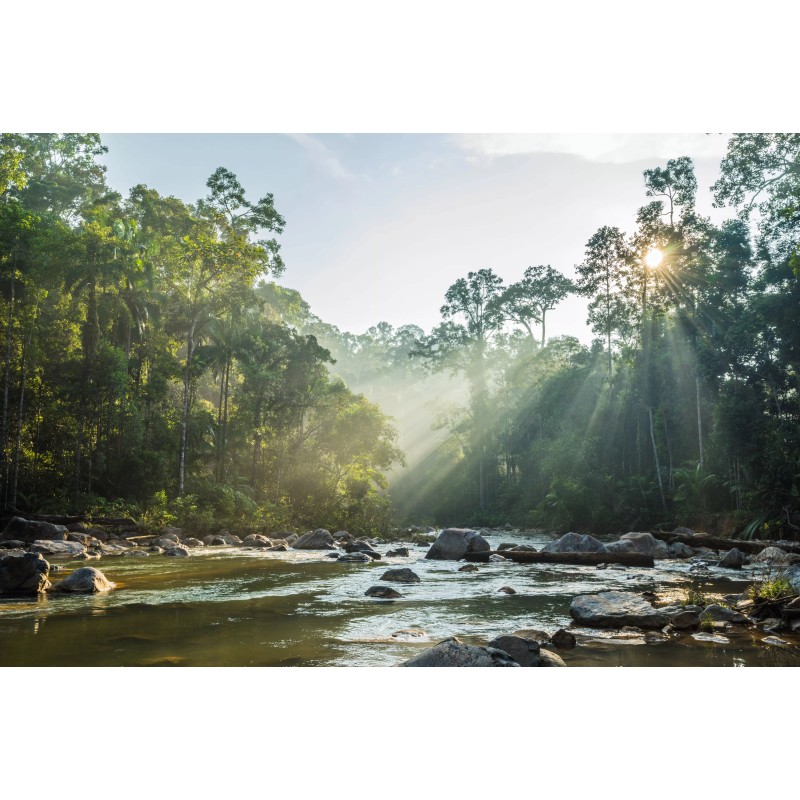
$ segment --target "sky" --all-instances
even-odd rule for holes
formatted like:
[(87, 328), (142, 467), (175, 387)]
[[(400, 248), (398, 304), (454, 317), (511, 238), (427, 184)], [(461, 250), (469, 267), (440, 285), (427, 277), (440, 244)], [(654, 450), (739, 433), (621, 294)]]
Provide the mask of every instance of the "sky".
[[(273, 193), (275, 205), (286, 221), (284, 233), (278, 237), (286, 269), (277, 282), (299, 291), (317, 316), (343, 330), (359, 333), (383, 320), (393, 325), (416, 324), (427, 331), (440, 321), (439, 311), (449, 286), (468, 272), (490, 267), (508, 283), (519, 280), (528, 265), (549, 264), (571, 278), (583, 257), (586, 242), (600, 226), (611, 225), (632, 232), (636, 210), (646, 202), (642, 170), (666, 164), (667, 159), (687, 155), (696, 163), (699, 211), (718, 219), (731, 214), (712, 209), (709, 188), (716, 178), (728, 137), (721, 134), (522, 134), (255, 133), (139, 134), (110, 133), (101, 137), (110, 150), (106, 156), (108, 184), (125, 195), (137, 182), (190, 202), (207, 195), (205, 181), (219, 165), (235, 172), (251, 200)], [(548, 315), (547, 336), (571, 335), (590, 342), (585, 300), (573, 296)]]

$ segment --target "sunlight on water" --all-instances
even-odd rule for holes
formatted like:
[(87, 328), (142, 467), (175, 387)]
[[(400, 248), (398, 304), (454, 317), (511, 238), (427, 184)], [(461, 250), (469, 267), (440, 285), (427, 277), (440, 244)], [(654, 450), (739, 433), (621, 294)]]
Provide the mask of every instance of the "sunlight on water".
[[(39, 600), (5, 600), (0, 606), (0, 665), (27, 666), (181, 666), (392, 666), (449, 636), (480, 645), (497, 636), (532, 627), (550, 631), (570, 626), (569, 605), (575, 595), (613, 589), (640, 592), (656, 588), (661, 599), (682, 598), (688, 585), (718, 595), (741, 592), (753, 576), (716, 569), (704, 577), (693, 577), (686, 562), (658, 562), (656, 569), (610, 569), (503, 562), (478, 565), (477, 572), (459, 572), (463, 562), (425, 561), (426, 548), (409, 546), (411, 556), (358, 564), (340, 564), (321, 551), (273, 553), (235, 548), (195, 550), (190, 558), (106, 558), (98, 565), (118, 589), (99, 595), (50, 596)], [(570, 665), (599, 666), (727, 666), (800, 664), (797, 650), (763, 646), (757, 633), (733, 633), (726, 645), (683, 637), (671, 639), (606, 631), (576, 630), (580, 647), (560, 654)], [(364, 594), (392, 566), (411, 566), (421, 583), (392, 585), (402, 596), (394, 601), (368, 597)], [(543, 545), (550, 537), (540, 535), (504, 534), (489, 538), (493, 547), (504, 541)], [(503, 587), (513, 588), (513, 595), (499, 591)]]

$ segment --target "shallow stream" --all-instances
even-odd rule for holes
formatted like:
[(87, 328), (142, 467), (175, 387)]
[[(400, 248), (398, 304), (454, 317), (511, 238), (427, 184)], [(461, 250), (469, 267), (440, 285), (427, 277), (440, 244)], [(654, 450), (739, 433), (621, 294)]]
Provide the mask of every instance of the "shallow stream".
[[(482, 644), (498, 635), (534, 628), (551, 632), (570, 625), (569, 606), (573, 596), (607, 590), (656, 591), (659, 601), (682, 601), (688, 587), (716, 597), (740, 593), (756, 578), (755, 567), (737, 571), (714, 568), (700, 577), (690, 572), (688, 561), (657, 561), (655, 569), (603, 569), (557, 565), (501, 563), (479, 564), (477, 572), (458, 572), (465, 562), (424, 560), (428, 548), (408, 544), (411, 555), (362, 564), (338, 563), (323, 551), (267, 552), (228, 547), (192, 549), (190, 557), (106, 557), (99, 561), (63, 562), (65, 569), (50, 575), (55, 583), (75, 568), (88, 565), (101, 569), (118, 587), (107, 594), (0, 600), (0, 666), (392, 666), (454, 634), (467, 643)], [(800, 638), (780, 634), (790, 645), (776, 648), (761, 641), (767, 634), (750, 628), (725, 632), (726, 642), (698, 641), (687, 634), (657, 641), (654, 637), (573, 628), (579, 646), (559, 652), (569, 666), (800, 666)], [(398, 600), (382, 600), (364, 596), (388, 567), (408, 566), (422, 578), (418, 584), (388, 584), (403, 594)], [(494, 549), (502, 542), (533, 544), (537, 549), (551, 539), (546, 534), (499, 534), (486, 536)], [(382, 554), (400, 544), (378, 546)], [(498, 591), (508, 585), (516, 594)]]

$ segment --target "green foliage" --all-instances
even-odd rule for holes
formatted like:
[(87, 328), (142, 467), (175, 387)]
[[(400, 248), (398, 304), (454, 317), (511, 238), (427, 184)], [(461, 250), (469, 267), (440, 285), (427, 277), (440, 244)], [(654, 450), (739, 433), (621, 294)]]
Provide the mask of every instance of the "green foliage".
[(700, 615), (700, 630), (706, 632), (713, 633), (714, 629), (714, 622), (710, 614), (704, 613)]
[(751, 585), (748, 590), (748, 595), (753, 601), (770, 600), (775, 600), (781, 598), (791, 597), (797, 594), (788, 580), (782, 577), (778, 577), (759, 582)]
[(687, 605), (699, 606), (704, 607), (708, 605), (708, 601), (701, 591), (694, 587), (690, 587), (685, 591), (684, 604)]

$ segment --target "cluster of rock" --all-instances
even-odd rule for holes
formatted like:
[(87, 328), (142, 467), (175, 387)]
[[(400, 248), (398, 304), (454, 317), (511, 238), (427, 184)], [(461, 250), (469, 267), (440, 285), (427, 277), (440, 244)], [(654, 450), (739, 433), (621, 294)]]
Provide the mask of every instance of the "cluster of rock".
[(507, 635), (502, 635), (488, 642), (485, 646), (471, 645), (461, 642), (456, 636), (446, 639), (416, 656), (398, 665), (404, 667), (563, 667), (568, 666), (561, 656), (554, 652), (552, 648), (569, 649), (575, 646), (575, 637), (567, 631), (561, 630), (551, 635), (539, 630), (530, 629)]

